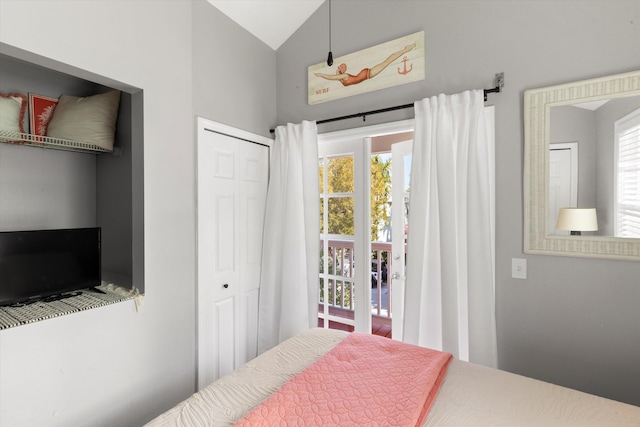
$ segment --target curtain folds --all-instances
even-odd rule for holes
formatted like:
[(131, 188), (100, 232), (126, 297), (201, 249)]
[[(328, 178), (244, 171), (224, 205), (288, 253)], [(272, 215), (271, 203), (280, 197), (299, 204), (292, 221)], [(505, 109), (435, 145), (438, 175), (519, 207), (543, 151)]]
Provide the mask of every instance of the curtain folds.
[(497, 367), (497, 351), (495, 321), (495, 164), (493, 109), (484, 109), (483, 90), (473, 90), (454, 95), (441, 95), (415, 102), (415, 130), (411, 171), (411, 193), (408, 231), (405, 306), (403, 330), (403, 341), (449, 352), (459, 359)]
[(317, 306), (319, 267), (319, 193), (317, 127), (315, 122), (304, 121), (300, 124), (291, 124), (277, 127), (270, 165), (270, 180), (267, 195), (264, 229), (258, 321), (258, 354), (317, 324)]

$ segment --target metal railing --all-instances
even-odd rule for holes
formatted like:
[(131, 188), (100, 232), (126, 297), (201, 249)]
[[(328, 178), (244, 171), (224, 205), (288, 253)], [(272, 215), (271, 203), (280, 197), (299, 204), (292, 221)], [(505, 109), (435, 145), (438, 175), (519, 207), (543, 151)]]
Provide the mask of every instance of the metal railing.
[(375, 293), (372, 289), (371, 313), (383, 317), (391, 318), (391, 293), (392, 295), (390, 276), (389, 272), (392, 271), (391, 243), (383, 242), (371, 242), (372, 255), (371, 259), (372, 273), (372, 288), (374, 285), (373, 280), (376, 279)]
[[(354, 242), (350, 240), (329, 239), (328, 244), (328, 270), (324, 272), (324, 261), (321, 257), (320, 264), (321, 268), (319, 303), (324, 305), (326, 292), (327, 304), (333, 313), (338, 312), (353, 312), (354, 294), (354, 270), (356, 265), (353, 254)], [(371, 242), (371, 258), (366, 265), (370, 272), (371, 280), (371, 315), (391, 319), (391, 296), (392, 292), (390, 279), (391, 263), (391, 243), (385, 242)], [(320, 240), (321, 256), (323, 252), (323, 241)], [(323, 289), (325, 279), (327, 283), (327, 290)], [(351, 319), (354, 319), (352, 313), (348, 313)]]

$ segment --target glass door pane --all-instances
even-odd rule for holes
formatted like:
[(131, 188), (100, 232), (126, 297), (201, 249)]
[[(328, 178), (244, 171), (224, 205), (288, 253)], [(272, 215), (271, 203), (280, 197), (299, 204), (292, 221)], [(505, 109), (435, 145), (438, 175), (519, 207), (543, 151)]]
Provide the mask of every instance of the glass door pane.
[(318, 325), (336, 329), (353, 330), (354, 322), (354, 294), (355, 286), (354, 271), (355, 267), (354, 246), (354, 186), (354, 155), (321, 157), (319, 164), (321, 220), (321, 234), (320, 239), (321, 249), (320, 272), (319, 317)]
[[(393, 207), (392, 199), (394, 158), (392, 152), (392, 144), (413, 139), (413, 132), (408, 130), (405, 123), (397, 126), (397, 133), (369, 137), (364, 131), (354, 136), (351, 131), (341, 135), (318, 136), (321, 219), (320, 243), (322, 256), (320, 260), (319, 326), (377, 333), (386, 336), (391, 335), (394, 300), (392, 273)], [(404, 192), (397, 198), (404, 201)], [(400, 164), (404, 165), (405, 158), (401, 157)], [(404, 230), (404, 223), (396, 228)], [(402, 212), (397, 218), (404, 220)], [(401, 191), (405, 180), (401, 179)]]
[[(396, 330), (402, 323), (401, 315), (403, 296), (405, 249), (407, 228), (410, 166), (411, 162), (412, 134), (405, 133), (377, 137), (372, 146), (370, 173), (370, 200), (371, 212), (370, 221), (371, 231), (370, 235), (371, 247), (371, 317), (372, 333), (388, 337), (392, 337)], [(399, 304), (399, 315), (394, 311)], [(400, 329), (396, 336), (401, 337)]]
[(390, 261), (391, 242), (392, 172), (392, 157), (387, 148), (373, 153), (370, 157), (370, 214), (371, 274), (371, 316), (372, 332), (386, 336), (391, 333), (391, 294), (389, 286), (388, 268)]

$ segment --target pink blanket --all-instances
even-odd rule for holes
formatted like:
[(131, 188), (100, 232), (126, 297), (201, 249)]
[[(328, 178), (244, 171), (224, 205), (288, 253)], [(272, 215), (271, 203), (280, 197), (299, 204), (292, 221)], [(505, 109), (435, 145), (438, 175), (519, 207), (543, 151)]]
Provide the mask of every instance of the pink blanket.
[(422, 425), (444, 379), (451, 354), (428, 349), (373, 335), (353, 332), (328, 353), (293, 378), (236, 424), (236, 426), (338, 426), (362, 425), (375, 426), (411, 426)]

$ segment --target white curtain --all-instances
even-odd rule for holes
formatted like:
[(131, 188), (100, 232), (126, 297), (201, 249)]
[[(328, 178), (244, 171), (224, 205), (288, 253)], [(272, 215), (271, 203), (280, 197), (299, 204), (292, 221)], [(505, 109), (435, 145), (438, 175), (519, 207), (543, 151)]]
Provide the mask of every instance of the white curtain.
[(497, 367), (497, 355), (495, 316), (495, 166), (494, 127), (493, 108), (484, 109), (483, 90), (473, 90), (454, 95), (442, 95), (415, 102), (415, 133), (412, 157), (407, 253), (405, 304), (403, 331), (403, 340), (418, 345), (450, 352), (458, 359)]
[(300, 124), (277, 127), (270, 165), (270, 179), (267, 196), (263, 240), (263, 247), (259, 303), (258, 334), (258, 354), (263, 352), (285, 340), (317, 324), (319, 267), (319, 197), (317, 123), (304, 121)]

